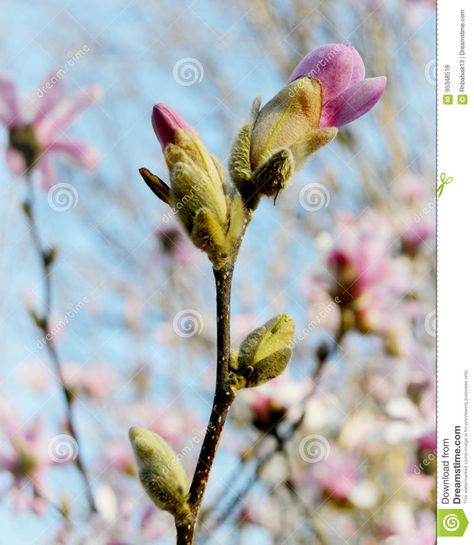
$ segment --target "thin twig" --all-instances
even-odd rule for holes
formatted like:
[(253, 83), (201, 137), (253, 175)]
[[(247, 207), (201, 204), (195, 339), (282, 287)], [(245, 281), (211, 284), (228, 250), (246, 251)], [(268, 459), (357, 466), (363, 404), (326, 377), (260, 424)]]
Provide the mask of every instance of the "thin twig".
[(291, 460), (288, 451), (284, 448), (280, 451), (282, 452), (287, 464), (289, 478), (285, 480), (284, 485), (286, 489), (294, 500), (301, 508), (311, 530), (319, 545), (327, 545), (327, 542), (323, 533), (313, 520), (314, 512), (300, 496), (297, 492), (291, 478)]
[[(22, 208), (29, 225), (29, 230), (35, 251), (39, 259), (42, 272), (43, 284), (43, 308), (40, 314), (33, 313), (34, 322), (44, 335), (43, 340), (46, 347), (53, 370), (65, 401), (66, 409), (66, 430), (79, 446), (79, 440), (73, 417), (73, 396), (66, 383), (62, 370), (59, 354), (51, 332), (50, 321), (52, 302), (51, 269), (55, 258), (55, 250), (44, 246), (41, 240), (35, 214), (35, 197), (34, 188), (31, 178), (26, 176), (27, 196), (23, 204)], [(84, 481), (87, 501), (92, 512), (96, 511), (91, 485), (87, 474), (79, 448), (74, 462)]]
[[(279, 433), (278, 429), (280, 424), (286, 420), (284, 416), (277, 422), (272, 427), (266, 434), (265, 437), (269, 435), (276, 439), (274, 447), (272, 449), (262, 453), (261, 457), (257, 457), (256, 463), (247, 481), (241, 490), (226, 502), (226, 498), (221, 496), (209, 510), (210, 514), (216, 510), (218, 505), (224, 504), (224, 508), (219, 510), (222, 512), (213, 520), (211, 524), (207, 525), (203, 534), (207, 536), (228, 520), (242, 500), (251, 490), (258, 481), (259, 477), (267, 463), (269, 463), (276, 455), (284, 450), (284, 445), (288, 443), (296, 434), (299, 430), (304, 420), (307, 408), (307, 404), (317, 391), (322, 373), (324, 367), (330, 356), (336, 352), (343, 339), (345, 334), (342, 328), (338, 330), (335, 336), (332, 349), (325, 354), (320, 360), (312, 376), (314, 384), (310, 391), (305, 394), (300, 403), (303, 408), (301, 416), (294, 422), (289, 427), (284, 434)], [(232, 488), (230, 486), (225, 486), (226, 491)]]

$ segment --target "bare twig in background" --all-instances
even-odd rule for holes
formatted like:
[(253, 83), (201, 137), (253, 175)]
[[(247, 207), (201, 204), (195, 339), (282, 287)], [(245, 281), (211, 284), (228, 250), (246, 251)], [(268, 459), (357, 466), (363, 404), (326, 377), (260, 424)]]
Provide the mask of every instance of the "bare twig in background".
[(73, 406), (74, 398), (66, 382), (62, 371), (60, 357), (54, 339), (54, 335), (51, 328), (52, 295), (51, 274), (56, 255), (56, 247), (44, 247), (41, 239), (35, 213), (35, 191), (31, 177), (27, 175), (26, 179), (27, 195), (22, 207), (25, 216), (28, 222), (31, 239), (41, 267), (43, 286), (43, 307), (39, 313), (35, 310), (31, 311), (34, 322), (43, 335), (43, 341), (48, 353), (52, 368), (63, 396), (66, 407), (65, 424), (66, 429), (78, 446), (74, 462), (83, 479), (85, 488), (86, 498), (92, 512), (96, 510), (94, 498), (88, 475), (82, 457), (79, 438), (74, 421)]

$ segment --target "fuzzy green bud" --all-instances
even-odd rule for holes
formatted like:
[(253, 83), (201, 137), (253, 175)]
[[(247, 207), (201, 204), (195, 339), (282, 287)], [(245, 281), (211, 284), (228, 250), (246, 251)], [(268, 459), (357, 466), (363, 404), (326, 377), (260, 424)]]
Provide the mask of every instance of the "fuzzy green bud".
[(232, 147), (232, 148), (229, 160), (229, 170), (233, 183), (241, 193), (248, 187), (252, 177), (252, 168), (250, 163), (251, 129), (250, 125), (245, 124), (239, 132)]
[(279, 192), (286, 187), (294, 172), (294, 161), (293, 156), (289, 149), (282, 148), (271, 154), (268, 159), (253, 171), (250, 161), (251, 129), (249, 125), (244, 125), (238, 135), (232, 149), (229, 164), (229, 171), (234, 184), (245, 200), (249, 208), (254, 208), (262, 195), (276, 198)]
[(139, 478), (146, 492), (155, 505), (161, 509), (169, 512), (176, 518), (184, 518), (189, 512), (189, 507), (187, 503), (187, 485), (184, 471), (172, 449), (160, 436), (148, 430), (132, 426), (129, 431), (129, 436), (137, 462)]
[(273, 318), (249, 334), (242, 343), (237, 356), (233, 356), (232, 363), (234, 381), (236, 388), (259, 386), (281, 374), (285, 369), (291, 357), (293, 339), (295, 327), (293, 319), (284, 313)]
[(293, 174), (295, 166), (293, 155), (289, 149), (282, 148), (273, 153), (268, 159), (257, 168), (253, 174), (253, 180), (254, 190), (263, 195), (276, 199), (278, 195), (288, 184)]
[(308, 77), (302, 77), (287, 85), (269, 102), (261, 110), (259, 101), (255, 101), (252, 112), (253, 124), (242, 127), (234, 143), (229, 160), (229, 171), (234, 184), (244, 198), (249, 208), (254, 208), (262, 195), (276, 198), (281, 190), (287, 186), (295, 170), (301, 167), (309, 156), (334, 138), (337, 133), (336, 127), (319, 128), (322, 104), (322, 89), (319, 81)]
[[(165, 158), (170, 171), (172, 206), (177, 206), (188, 195), (195, 197), (200, 201), (208, 202), (219, 220), (225, 223), (226, 215), (226, 202), (224, 188), (224, 182), (217, 162), (207, 150), (195, 131), (188, 132), (183, 129), (176, 129), (174, 135), (174, 142), (169, 144), (165, 150)], [(181, 183), (180, 178), (176, 176), (175, 169), (183, 165), (187, 167), (187, 172), (191, 173), (194, 183), (190, 188), (187, 182)], [(191, 215), (198, 211), (192, 206), (196, 199), (191, 199), (180, 208)]]
[(157, 104), (153, 110), (152, 121), (154, 130), (162, 146), (170, 177), (170, 186), (145, 168), (140, 169), (140, 173), (147, 184), (154, 193), (171, 207), (196, 247), (206, 252), (215, 268), (219, 268), (234, 257), (234, 250), (241, 235), (244, 223), (244, 206), (239, 196), (226, 188), (223, 171), (217, 159), (209, 153), (196, 131), (173, 109), (163, 104)]
[(306, 76), (297, 79), (286, 86), (269, 102), (258, 113), (252, 132), (251, 139), (250, 160), (253, 170), (263, 163), (275, 151), (281, 148), (289, 148), (295, 156), (295, 164), (297, 169), (307, 157), (311, 153), (334, 138), (338, 129), (332, 128), (319, 129), (319, 123), (323, 100), (321, 85), (319, 81)]

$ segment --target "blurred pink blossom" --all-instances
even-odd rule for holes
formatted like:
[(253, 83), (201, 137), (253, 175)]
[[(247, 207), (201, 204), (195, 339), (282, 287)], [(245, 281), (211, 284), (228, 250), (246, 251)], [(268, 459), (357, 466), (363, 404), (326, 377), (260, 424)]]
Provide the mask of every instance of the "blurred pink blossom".
[(133, 475), (136, 473), (134, 460), (132, 451), (127, 443), (117, 440), (108, 441), (105, 447), (104, 457), (107, 467), (126, 475)]
[(417, 474), (409, 471), (404, 480), (405, 488), (411, 498), (416, 499), (422, 502), (429, 502), (433, 495), (433, 491), (435, 486), (435, 480), (433, 476), (424, 474)]
[(385, 523), (385, 534), (389, 537), (383, 541), (383, 545), (435, 545), (436, 539), (436, 523), (433, 511), (422, 511), (415, 514), (408, 504), (396, 503), (392, 508), (390, 513)]
[[(131, 543), (148, 542), (148, 539), (156, 541), (163, 537), (167, 529), (163, 524), (160, 518), (156, 516), (156, 508), (147, 501), (142, 505), (138, 505), (133, 491), (126, 487), (123, 482), (118, 481), (113, 484), (101, 483), (96, 492), (97, 513), (92, 513), (86, 525), (87, 533), (92, 538), (85, 541), (81, 540), (79, 542), (85, 545), (126, 545)], [(73, 531), (80, 531), (78, 525), (74, 525)], [(69, 539), (66, 543), (77, 543), (78, 541)]]
[(65, 381), (69, 389), (77, 395), (83, 395), (93, 399), (102, 400), (107, 399), (113, 392), (118, 381), (118, 376), (116, 372), (112, 367), (105, 363), (96, 363), (92, 365), (86, 365), (76, 362), (65, 362), (62, 366)]
[(35, 391), (43, 391), (50, 386), (54, 378), (49, 368), (46, 363), (40, 360), (35, 360), (35, 361), (24, 364), (19, 368), (19, 374), (21, 378), (28, 387)]
[(338, 449), (336, 445), (331, 445), (327, 458), (311, 465), (306, 475), (307, 482), (311, 482), (317, 485), (321, 490), (324, 496), (333, 501), (339, 503), (348, 501), (350, 493), (357, 481), (358, 477), (358, 465), (360, 462), (354, 452), (347, 454)]
[(427, 451), (434, 452), (437, 446), (437, 438), (436, 431), (435, 429), (422, 436), (418, 439), (418, 445), (421, 450), (425, 450)]
[(6, 152), (7, 163), (11, 171), (17, 175), (23, 175), (29, 170), (34, 170), (39, 172), (42, 187), (46, 189), (55, 184), (56, 179), (53, 155), (62, 155), (88, 169), (95, 169), (99, 162), (99, 153), (94, 147), (87, 143), (67, 135), (64, 131), (74, 122), (81, 111), (96, 102), (101, 96), (101, 89), (94, 85), (81, 90), (74, 97), (66, 95), (64, 81), (53, 72), (47, 75), (34, 96), (20, 97), (14, 80), (6, 74), (0, 74), (0, 123), (4, 125), (8, 131), (9, 143)]
[(171, 225), (164, 227), (160, 227), (156, 229), (155, 234), (160, 246), (161, 255), (163, 255), (167, 257), (178, 265), (183, 266), (189, 265), (193, 262), (195, 254), (193, 247), (189, 242), (187, 238), (183, 235), (182, 230), (177, 226)]
[[(310, 296), (318, 306), (338, 299), (338, 304), (332, 307), (340, 313), (340, 326), (345, 330), (352, 328), (365, 332), (371, 332), (390, 335), (392, 326), (396, 326), (396, 310), (404, 301), (405, 294), (411, 289), (411, 279), (408, 264), (404, 257), (395, 255), (396, 243), (396, 234), (384, 214), (372, 210), (359, 216), (348, 212), (340, 213), (336, 218), (335, 232), (330, 246), (326, 251), (326, 270), (317, 272), (313, 277), (314, 287), (310, 292)], [(324, 298), (320, 290), (326, 290), (329, 296)], [(332, 316), (331, 325), (335, 323)]]
[(284, 419), (288, 421), (295, 422), (302, 414), (302, 408), (301, 403), (304, 398), (311, 390), (312, 384), (309, 378), (302, 380), (294, 380), (288, 373), (284, 373), (273, 380), (257, 388), (253, 389), (243, 390), (240, 397), (242, 401), (246, 406), (249, 417), (255, 427), (265, 432), (270, 432)]
[(19, 511), (28, 509), (34, 513), (40, 515), (44, 513), (48, 506), (45, 496), (47, 492), (45, 481), (45, 470), (54, 464), (48, 454), (48, 450), (41, 434), (42, 428), (40, 420), (36, 419), (27, 426), (21, 427), (18, 423), (18, 418), (11, 415), (2, 414), (1, 420), (2, 428), (10, 443), (10, 449), (5, 452), (0, 452), (0, 471), (8, 471), (13, 479), (7, 490), (2, 491), (2, 495), (7, 493), (12, 497), (14, 508)]

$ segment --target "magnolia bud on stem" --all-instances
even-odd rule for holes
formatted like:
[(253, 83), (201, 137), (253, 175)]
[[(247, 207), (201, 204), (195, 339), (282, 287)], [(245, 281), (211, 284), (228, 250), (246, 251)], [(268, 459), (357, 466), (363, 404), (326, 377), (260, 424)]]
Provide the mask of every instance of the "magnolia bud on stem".
[(163, 151), (169, 173), (169, 185), (145, 168), (140, 169), (141, 175), (154, 194), (171, 207), (195, 246), (206, 253), (213, 265), (216, 291), (217, 339), (216, 385), (210, 418), (192, 481), (188, 492), (184, 472), (171, 448), (156, 434), (140, 428), (130, 429), (130, 437), (137, 461), (140, 479), (147, 493), (157, 506), (173, 514), (176, 524), (178, 545), (192, 545), (204, 494), (226, 417), (238, 390), (261, 385), (283, 373), (291, 357), (295, 324), (287, 314), (279, 314), (248, 335), (237, 352), (230, 353), (230, 311), (232, 274), (237, 255), (247, 226), (262, 196), (276, 198), (288, 185), (294, 172), (313, 153), (335, 138), (339, 127), (356, 119), (371, 109), (382, 96), (385, 85), (385, 77), (365, 79), (365, 68), (361, 57), (353, 47), (341, 44), (329, 44), (308, 54), (295, 69), (286, 86), (261, 109), (260, 98), (254, 101), (250, 122), (242, 127), (232, 147), (229, 162), (229, 170), (233, 187), (227, 185), (219, 162), (206, 148), (195, 130), (175, 111), (166, 105), (158, 104), (153, 109), (152, 124)]

